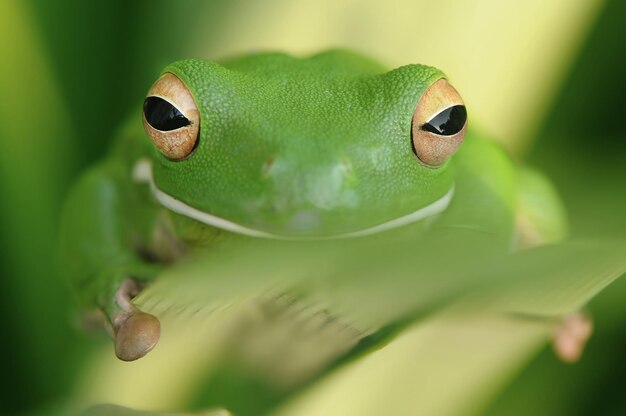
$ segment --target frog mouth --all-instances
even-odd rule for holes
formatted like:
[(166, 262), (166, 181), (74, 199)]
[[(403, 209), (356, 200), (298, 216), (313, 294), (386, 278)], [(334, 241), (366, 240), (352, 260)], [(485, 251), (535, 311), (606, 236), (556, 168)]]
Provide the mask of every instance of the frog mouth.
[(447, 209), (452, 199), (454, 192), (454, 184), (445, 195), (428, 205), (408, 214), (371, 227), (356, 231), (328, 236), (287, 236), (254, 229), (242, 225), (200, 210), (191, 206), (159, 189), (154, 182), (152, 167), (152, 162), (146, 158), (141, 158), (136, 163), (133, 169), (133, 180), (137, 183), (147, 183), (153, 195), (162, 206), (174, 212), (205, 224), (211, 226), (235, 233), (258, 238), (289, 240), (328, 240), (364, 237), (404, 226), (441, 213)]

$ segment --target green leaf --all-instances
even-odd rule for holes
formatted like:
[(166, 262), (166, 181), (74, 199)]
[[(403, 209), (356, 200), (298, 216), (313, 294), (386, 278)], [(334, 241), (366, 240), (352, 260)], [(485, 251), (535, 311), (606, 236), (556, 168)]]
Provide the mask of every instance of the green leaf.
[(335, 372), (288, 402), (273, 414), (282, 416), (335, 415), (462, 415), (473, 414), (486, 404), (491, 395), (543, 344), (550, 331), (550, 325), (545, 321), (526, 320), (495, 313), (479, 313), (474, 310), (469, 311), (455, 310), (443, 313), (412, 326), (390, 343)]
[[(138, 408), (186, 409), (192, 401), (208, 406), (223, 405), (235, 412), (258, 399), (246, 386), (252, 379), (275, 399), (269, 406), (286, 403), (280, 414), (360, 414), (365, 408), (386, 413), (422, 410), (428, 414), (480, 408), (529, 357), (547, 341), (559, 315), (574, 311), (626, 270), (624, 242), (565, 244), (509, 254), (475, 245), (457, 245), (446, 242), (413, 245), (375, 244), (303, 244), (259, 242), (194, 256), (167, 271), (135, 301), (139, 307), (158, 316), (162, 323), (162, 339), (153, 352), (132, 365), (117, 362), (109, 349), (86, 377), (94, 381), (83, 395), (89, 403), (114, 402)], [(232, 402), (202, 387), (202, 381), (228, 372), (233, 390), (238, 392)], [(448, 398), (458, 397), (458, 404)], [(239, 382), (232, 374), (240, 374)]]

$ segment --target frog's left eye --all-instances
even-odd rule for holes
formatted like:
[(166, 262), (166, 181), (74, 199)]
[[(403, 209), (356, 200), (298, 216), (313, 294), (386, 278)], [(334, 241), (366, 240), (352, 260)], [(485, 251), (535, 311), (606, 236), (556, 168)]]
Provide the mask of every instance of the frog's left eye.
[(144, 128), (159, 151), (168, 158), (172, 160), (178, 160), (183, 159), (190, 155), (195, 147), (198, 139), (200, 124), (200, 118), (198, 109), (189, 90), (179, 78), (170, 73), (166, 73), (151, 87), (144, 102), (143, 117)]
[(467, 129), (467, 113), (462, 99), (456, 90), (444, 79), (440, 79), (431, 85), (424, 93), (420, 99), (415, 110), (412, 123), (412, 139), (414, 152), (420, 161), (424, 164), (431, 167), (438, 167), (451, 157), (461, 145)]

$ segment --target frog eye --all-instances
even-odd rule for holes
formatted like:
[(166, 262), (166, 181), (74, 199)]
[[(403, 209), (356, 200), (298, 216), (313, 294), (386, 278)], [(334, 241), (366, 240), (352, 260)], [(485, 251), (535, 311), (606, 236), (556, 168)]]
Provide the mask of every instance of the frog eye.
[(166, 73), (158, 79), (149, 91), (143, 105), (143, 120), (144, 128), (157, 148), (163, 155), (172, 160), (178, 160), (188, 157), (194, 149), (198, 139), (200, 124), (200, 118), (198, 109), (189, 90), (179, 78), (170, 73)]
[(412, 124), (412, 141), (414, 153), (423, 164), (432, 167), (438, 167), (454, 154), (461, 144), (467, 129), (467, 113), (462, 99), (456, 90), (444, 79), (440, 79), (430, 86), (421, 97), (414, 112)]

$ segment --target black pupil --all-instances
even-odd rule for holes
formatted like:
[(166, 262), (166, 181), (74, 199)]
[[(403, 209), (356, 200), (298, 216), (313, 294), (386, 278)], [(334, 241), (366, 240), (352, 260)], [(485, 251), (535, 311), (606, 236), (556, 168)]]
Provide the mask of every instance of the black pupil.
[(144, 104), (144, 115), (149, 124), (154, 128), (161, 131), (168, 131), (173, 130), (190, 125), (190, 121), (175, 107), (167, 101), (159, 97), (151, 96), (145, 99)]
[(466, 107), (462, 105), (455, 105), (444, 110), (439, 113), (427, 123), (421, 126), (422, 130), (428, 131), (438, 135), (450, 136), (459, 132), (465, 124), (467, 117)]

